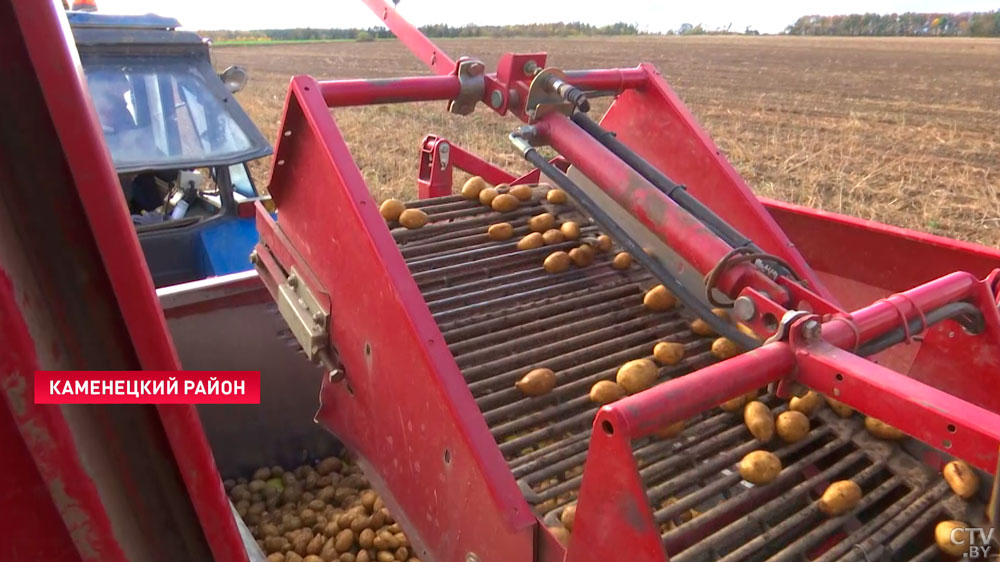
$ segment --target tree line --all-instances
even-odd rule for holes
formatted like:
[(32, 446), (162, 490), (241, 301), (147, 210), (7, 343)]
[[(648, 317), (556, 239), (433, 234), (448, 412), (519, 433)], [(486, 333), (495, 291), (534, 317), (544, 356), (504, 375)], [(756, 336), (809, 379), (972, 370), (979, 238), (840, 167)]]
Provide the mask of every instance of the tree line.
[(1000, 11), (951, 14), (944, 13), (858, 14), (831, 16), (820, 16), (816, 15), (804, 16), (785, 29), (785, 33), (791, 35), (868, 36), (960, 36), (991, 37), (1000, 36)]
[[(505, 25), (475, 25), (453, 26), (445, 24), (421, 25), (420, 30), (429, 37), (437, 38), (482, 37), (552, 37), (640, 35), (637, 25), (621, 22), (603, 26), (597, 26), (579, 22)], [(200, 31), (199, 34), (210, 38), (214, 41), (298, 41), (321, 40), (366, 40), (392, 38), (393, 34), (386, 27), (372, 27), (367, 29), (349, 28), (316, 28), (270, 29), (245, 31), (237, 30), (222, 30)]]
[[(1000, 36), (1000, 11), (950, 14), (945, 13), (859, 14), (828, 16), (809, 15), (799, 18), (794, 24), (787, 26), (783, 33), (791, 35), (860, 36), (962, 36), (985, 37)], [(429, 37), (440, 38), (492, 37), (497, 38), (522, 37), (625, 36), (643, 35), (760, 34), (748, 26), (743, 32), (731, 31), (729, 27), (708, 30), (700, 24), (683, 23), (678, 29), (660, 33), (641, 31), (637, 25), (623, 22), (600, 26), (577, 22), (558, 22), (554, 23), (503, 25), (474, 25), (454, 26), (446, 24), (421, 25), (420, 30)], [(230, 30), (201, 31), (200, 34), (216, 41), (278, 41), (349, 40), (366, 41), (392, 38), (393, 34), (387, 28), (379, 26), (365, 29), (353, 28), (316, 28), (270, 29), (246, 31)]]

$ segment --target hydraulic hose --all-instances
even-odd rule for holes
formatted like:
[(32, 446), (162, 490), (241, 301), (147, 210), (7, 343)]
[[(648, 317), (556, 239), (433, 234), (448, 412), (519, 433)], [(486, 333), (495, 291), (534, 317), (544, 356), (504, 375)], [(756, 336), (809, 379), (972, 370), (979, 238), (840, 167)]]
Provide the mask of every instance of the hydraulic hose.
[[(584, 112), (573, 112), (571, 119), (579, 126), (653, 185), (702, 223), (733, 248), (748, 248), (757, 253), (764, 253), (758, 246), (693, 196), (681, 185), (676, 183), (623, 143), (611, 132), (604, 129)], [(785, 267), (779, 264), (774, 264), (775, 269), (782, 275), (797, 277)]]

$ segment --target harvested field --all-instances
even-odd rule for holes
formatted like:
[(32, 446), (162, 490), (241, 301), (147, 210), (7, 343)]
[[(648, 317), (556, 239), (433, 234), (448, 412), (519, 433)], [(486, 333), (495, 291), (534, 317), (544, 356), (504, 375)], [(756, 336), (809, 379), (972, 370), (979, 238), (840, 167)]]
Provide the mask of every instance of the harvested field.
[[(668, 37), (654, 38), (441, 40), (438, 44), (452, 56), (477, 55), (492, 69), (501, 53), (548, 51), (550, 64), (567, 69), (631, 66), (643, 61), (656, 64), (753, 189), (761, 195), (993, 246), (1000, 246), (1000, 40), (961, 39), (744, 37)], [(500, 119), (481, 105), (471, 117), (451, 116), (441, 102), (343, 109), (334, 114), (377, 200), (393, 195), (412, 196), (415, 185), (417, 146), (426, 133), (437, 133), (512, 170), (525, 170), (524, 162), (510, 149), (505, 136), (516, 124), (513, 118)], [(305, 73), (322, 78), (389, 77), (428, 72), (395, 40), (369, 43), (340, 43), (225, 46), (214, 49), (216, 65), (242, 64), (250, 70), (250, 85), (238, 98), (268, 137), (274, 140), (290, 75)], [(254, 170), (259, 181), (266, 181), (266, 163)]]

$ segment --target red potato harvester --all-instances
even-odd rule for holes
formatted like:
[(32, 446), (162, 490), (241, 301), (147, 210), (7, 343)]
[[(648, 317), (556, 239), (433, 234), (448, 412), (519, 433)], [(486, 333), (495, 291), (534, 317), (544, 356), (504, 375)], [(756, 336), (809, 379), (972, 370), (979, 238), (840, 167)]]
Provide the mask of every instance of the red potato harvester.
[[(475, 58), (451, 59), (381, 0), (365, 1), (434, 74), (412, 78), (324, 81), (297, 75), (290, 83), (268, 188), (280, 218), (256, 204), (260, 242), (251, 257), (257, 274), (232, 276), (159, 291), (167, 323), (140, 324), (153, 296), (151, 284), (126, 285), (143, 268), (136, 244), (109, 242), (114, 216), (99, 224), (80, 169), (95, 165), (75, 157), (100, 135), (83, 127), (73, 139), (61, 128), (75, 119), (54, 97), (22, 107), (47, 113), (63, 159), (67, 193), (77, 193), (90, 221), (30, 243), (48, 251), (77, 231), (93, 238), (78, 266), (101, 276), (93, 288), (114, 313), (94, 316), (115, 328), (121, 366), (176, 367), (168, 329), (186, 368), (206, 363), (179, 327), (254, 306), (277, 308), (285, 331), (322, 370), (304, 370), (319, 389), (317, 420), (353, 453), (424, 561), (936, 560), (944, 556), (935, 541), (935, 525), (952, 519), (987, 533), (996, 523), (1000, 396), (999, 251), (755, 197), (653, 67), (568, 72), (547, 66), (545, 53), (505, 54), (492, 74)], [(330, 107), (443, 100), (452, 113), (469, 114), (479, 104), (520, 120), (509, 139), (533, 170), (518, 177), (432, 134), (420, 145), (419, 199), (404, 204), (426, 214), (426, 224), (410, 229), (383, 218), (343, 140)], [(190, 499), (161, 517), (200, 537), (216, 560), (246, 560), (212, 458), (225, 473), (232, 452), (217, 438), (223, 417), (177, 406), (142, 413), (170, 473), (162, 477), (164, 495), (142, 500), (154, 508), (171, 490)], [(75, 413), (21, 405), (7, 361), (5, 434), (35, 464), (15, 467), (35, 480), (23, 489), (47, 507), (37, 520), (69, 521), (65, 503), (49, 501), (38, 481), (94, 473), (93, 458), (72, 456), (85, 446), (80, 431), (117, 432), (126, 414), (85, 408)], [(68, 481), (87, 532), (67, 535), (80, 559), (136, 559), (129, 556), (88, 556), (136, 547), (122, 539), (121, 509), (106, 484)], [(773, 416), (788, 410), (788, 399), (813, 390), (843, 404), (811, 411), (808, 434), (795, 442), (756, 439), (738, 409), (718, 406), (752, 392)], [(651, 359), (654, 343), (681, 343), (683, 359), (657, 366), (655, 385), (602, 406), (590, 400), (589, 390), (631, 360)], [(452, 191), (455, 168), (480, 176), (503, 194), (518, 185), (530, 186), (530, 196), (503, 213)], [(545, 213), (580, 226), (580, 237), (528, 250), (516, 248), (532, 217)], [(245, 345), (213, 359), (215, 366), (258, 360), (266, 383), (261, 408), (305, 383), (288, 376), (269, 393), (265, 377), (283, 365)], [(547, 271), (542, 262), (554, 251), (569, 251), (604, 234), (617, 246), (587, 264)], [(769, 484), (749, 484), (736, 467), (755, 449), (772, 452), (783, 468)], [(862, 495), (846, 512), (830, 515), (817, 501), (834, 481), (854, 481)], [(981, 481), (969, 499), (953, 493), (940, 471), (952, 459), (965, 460)], [(531, 397), (513, 384), (537, 367), (554, 371), (552, 390)], [(663, 312), (642, 305), (646, 292), (662, 283), (679, 303)], [(19, 269), (5, 264), (4, 311), (26, 310), (15, 298)], [(866, 430), (865, 417), (880, 419), (910, 437), (886, 441)], [(3, 326), (27, 350), (41, 331), (19, 329), (9, 314)], [(43, 32), (20, 24), (25, 54), (41, 52)], [(54, 308), (68, 298), (69, 280), (43, 282)], [(133, 476), (140, 467), (119, 451), (107, 469)], [(588, 115), (590, 98), (615, 97), (600, 121)], [(160, 518), (146, 514), (128, 530), (143, 538)], [(509, 222), (514, 237), (491, 241), (487, 227)], [(295, 417), (308, 417), (315, 391), (296, 402)], [(712, 349), (724, 337), (741, 352), (731, 357)], [(611, 266), (616, 252), (629, 252), (634, 262), (624, 269)], [(34, 75), (40, 93), (56, 80), (43, 69)], [(53, 441), (26, 438), (28, 426), (44, 428)], [(570, 534), (560, 521), (568, 505), (576, 510)], [(15, 227), (39, 227), (5, 208)], [(546, 197), (556, 187), (569, 194), (564, 204)], [(52, 358), (31, 356), (21, 367), (44, 365)], [(279, 426), (274, 417), (255, 414), (259, 426)], [(13, 21), (25, 22), (30, 7), (17, 7)], [(58, 453), (49, 442), (75, 444)], [(25, 246), (4, 242), (8, 254)]]

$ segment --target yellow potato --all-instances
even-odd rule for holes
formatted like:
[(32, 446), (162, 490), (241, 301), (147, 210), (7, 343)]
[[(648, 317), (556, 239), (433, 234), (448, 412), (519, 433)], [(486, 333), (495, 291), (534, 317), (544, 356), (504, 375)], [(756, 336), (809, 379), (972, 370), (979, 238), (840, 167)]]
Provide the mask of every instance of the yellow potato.
[(581, 233), (579, 225), (573, 221), (567, 221), (560, 226), (560, 230), (566, 240), (575, 240), (579, 239)]
[(748, 400), (746, 395), (740, 395), (724, 402), (720, 406), (721, 409), (728, 412), (735, 412), (740, 410), (744, 407)]
[(518, 185), (511, 188), (508, 192), (511, 196), (512, 195), (521, 201), (527, 201), (531, 199), (532, 195), (532, 191), (530, 186), (524, 185)]
[(945, 479), (955, 494), (965, 499), (969, 499), (976, 494), (979, 484), (979, 477), (970, 466), (965, 461), (959, 460), (953, 460), (945, 465), (942, 472)]
[(584, 243), (577, 248), (582, 252), (589, 254), (591, 261), (596, 254), (596, 252), (592, 246), (588, 244)]
[(518, 208), (519, 204), (519, 200), (515, 197), (509, 194), (499, 194), (491, 201), (491, 206), (494, 211), (501, 212), (509, 212)]
[(626, 252), (620, 252), (613, 258), (612, 263), (612, 268), (620, 270), (628, 269), (632, 263), (632, 259), (631, 255)]
[(574, 503), (564, 507), (560, 515), (560, 521), (567, 530), (572, 531), (575, 520), (576, 504)]
[(559, 526), (550, 526), (546, 528), (552, 536), (560, 543), (566, 548), (569, 544), (571, 536), (570, 531), (563, 527)]
[(550, 189), (546, 194), (546, 198), (548, 202), (555, 204), (562, 204), (566, 203), (568, 198), (566, 192), (560, 189)]
[(384, 201), (380, 206), (379, 211), (383, 218), (387, 221), (394, 221), (398, 220), (400, 216), (406, 209), (405, 204), (397, 199), (391, 198)]
[(839, 417), (845, 418), (850, 417), (854, 412), (854, 410), (845, 404), (826, 395), (825, 400), (830, 407)]
[(515, 387), (527, 396), (538, 396), (546, 394), (554, 388), (556, 383), (556, 378), (555, 374), (551, 369), (543, 368), (537, 368), (530, 371), (515, 383)]
[(579, 248), (574, 248), (569, 251), (569, 257), (576, 266), (581, 267), (585, 267), (591, 264), (593, 260), (593, 254)]
[(553, 215), (549, 213), (543, 213), (533, 217), (528, 220), (529, 229), (534, 232), (542, 233), (554, 227), (555, 219)]
[(480, 203), (486, 206), (491, 206), (493, 200), (499, 195), (498, 191), (494, 188), (487, 187), (481, 190), (478, 196)]
[(818, 501), (818, 507), (820, 511), (829, 516), (837, 516), (845, 513), (857, 506), (861, 499), (862, 495), (861, 488), (854, 482), (850, 480), (843, 480), (830, 484)]
[(674, 307), (677, 301), (675, 296), (665, 287), (661, 284), (654, 287), (645, 293), (643, 300), (643, 304), (646, 309), (653, 311), (665, 311)]
[(426, 213), (419, 209), (406, 209), (399, 215), (399, 223), (407, 229), (416, 229), (425, 225), (428, 221), (428, 217)]
[(748, 482), (757, 485), (762, 485), (767, 484), (775, 480), (783, 469), (779, 458), (771, 452), (762, 450), (757, 450), (749, 453), (743, 457), (739, 464), (739, 472), (741, 477)]
[(733, 357), (739, 354), (740, 350), (738, 345), (727, 338), (721, 337), (714, 340), (711, 346), (711, 354), (718, 359), (723, 360)]
[(543, 266), (546, 271), (550, 273), (560, 273), (566, 271), (570, 266), (571, 260), (566, 251), (556, 251), (549, 255), (544, 261)]
[(793, 396), (789, 402), (789, 409), (793, 411), (797, 411), (809, 416), (818, 408), (822, 405), (822, 398), (820, 394), (811, 390), (801, 397)]
[(700, 318), (697, 318), (690, 323), (690, 331), (696, 335), (705, 336), (711, 336), (716, 335), (716, 332), (711, 328), (709, 324)]
[(597, 239), (597, 249), (603, 252), (608, 252), (612, 249), (613, 243), (611, 238), (604, 234), (600, 234)]
[(675, 437), (681, 433), (682, 433), (686, 426), (686, 420), (680, 420), (668, 426), (657, 430), (652, 433), (653, 436), (659, 439), (669, 439)]
[(762, 442), (766, 442), (770, 441), (773, 435), (775, 427), (774, 419), (771, 411), (766, 405), (761, 402), (755, 400), (747, 403), (744, 409), (744, 420), (747, 427), (750, 431), (752, 435)]
[(605, 380), (601, 380), (594, 384), (591, 388), (589, 395), (591, 401), (602, 405), (610, 403), (625, 397), (627, 394), (626, 390), (617, 383), (613, 381)]
[(968, 524), (962, 521), (950, 520), (939, 522), (935, 527), (935, 541), (939, 549), (943, 552), (951, 556), (960, 557), (968, 551), (971, 544), (971, 541), (967, 530)]
[(528, 250), (538, 248), (544, 246), (544, 240), (542, 234), (534, 232), (527, 235), (520, 240), (517, 245), (517, 249), (522, 250)]
[(677, 342), (658, 342), (653, 349), (653, 355), (656, 360), (662, 364), (669, 365), (674, 365), (680, 362), (684, 356), (684, 345)]
[(749, 337), (758, 342), (762, 341), (760, 337), (750, 327), (745, 324), (741, 323), (737, 323), (736, 326), (738, 330)]
[(565, 239), (563, 234), (560, 230), (552, 228), (548, 230), (543, 233), (543, 239), (546, 245), (552, 245), (562, 243)]
[(794, 443), (801, 440), (809, 433), (810, 427), (810, 422), (808, 417), (804, 414), (797, 411), (790, 410), (780, 413), (775, 422), (775, 428), (776, 432), (781, 439), (787, 443)]
[(511, 224), (505, 222), (492, 225), (488, 229), (488, 238), (495, 241), (501, 241), (510, 239), (513, 235), (513, 228)]
[(620, 385), (630, 394), (635, 394), (650, 387), (654, 384), (657, 374), (657, 368), (653, 361), (646, 359), (639, 359), (626, 362), (617, 372), (616, 378), (616, 382)]
[(484, 179), (478, 176), (475, 176), (468, 179), (463, 186), (461, 190), (461, 194), (465, 199), (476, 200), (479, 198), (481, 192), (488, 187)]
[(889, 440), (899, 440), (906, 436), (902, 431), (873, 417), (868, 416), (865, 420), (865, 427), (872, 435), (880, 439)]

